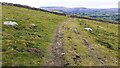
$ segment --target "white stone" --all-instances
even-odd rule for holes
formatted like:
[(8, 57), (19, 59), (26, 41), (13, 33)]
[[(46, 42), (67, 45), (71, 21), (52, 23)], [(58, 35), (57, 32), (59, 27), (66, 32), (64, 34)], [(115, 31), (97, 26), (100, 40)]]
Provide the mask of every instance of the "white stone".
[(61, 53), (61, 55), (65, 55), (65, 53)]
[(29, 24), (32, 26), (37, 26), (34, 24)]
[(19, 25), (15, 22), (9, 21), (5, 21), (7, 22), (4, 22), (4, 25), (10, 26), (14, 26)]
[(94, 31), (90, 28), (83, 28), (88, 31)]

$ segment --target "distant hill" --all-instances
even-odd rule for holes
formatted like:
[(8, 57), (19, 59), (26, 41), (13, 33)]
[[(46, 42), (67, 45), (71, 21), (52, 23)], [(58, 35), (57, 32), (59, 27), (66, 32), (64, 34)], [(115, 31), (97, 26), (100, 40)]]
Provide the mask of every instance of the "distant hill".
[(106, 20), (111, 20), (118, 21), (118, 17), (117, 19), (118, 15), (118, 8), (114, 8), (104, 9), (99, 9), (87, 8), (81, 7), (73, 8), (59, 7), (41, 7), (39, 8), (45, 9), (51, 11), (57, 11), (68, 14), (71, 14), (83, 16), (88, 16), (94, 18), (98, 18)]

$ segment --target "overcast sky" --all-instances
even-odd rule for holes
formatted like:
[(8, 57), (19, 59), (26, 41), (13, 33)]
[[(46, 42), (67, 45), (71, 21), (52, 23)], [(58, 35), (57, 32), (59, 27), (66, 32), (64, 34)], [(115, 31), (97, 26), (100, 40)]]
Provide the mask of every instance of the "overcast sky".
[(38, 8), (38, 7), (49, 6), (54, 6), (69, 7), (79, 7), (94, 8), (118, 8), (118, 4), (119, 0), (2, 0), (1, 2), (18, 3), (17, 4), (27, 5)]

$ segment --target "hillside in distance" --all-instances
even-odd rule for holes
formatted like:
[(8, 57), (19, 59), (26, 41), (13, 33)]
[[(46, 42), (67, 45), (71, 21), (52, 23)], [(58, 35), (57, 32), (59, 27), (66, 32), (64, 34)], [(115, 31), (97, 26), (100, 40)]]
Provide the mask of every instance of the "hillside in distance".
[(73, 8), (59, 7), (40, 7), (40, 8), (52, 11), (57, 11), (68, 14), (72, 14), (80, 16), (87, 16), (93, 18), (97, 18), (105, 20), (109, 20), (118, 21), (118, 8), (113, 8), (103, 9), (91, 8), (87, 8), (81, 7)]

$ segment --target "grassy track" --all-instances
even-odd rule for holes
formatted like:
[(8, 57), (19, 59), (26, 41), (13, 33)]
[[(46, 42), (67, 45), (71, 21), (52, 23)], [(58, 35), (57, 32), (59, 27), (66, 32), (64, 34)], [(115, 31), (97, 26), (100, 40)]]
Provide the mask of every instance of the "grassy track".
[[(3, 36), (2, 40), (2, 44), (3, 66), (30, 66), (48, 65), (53, 66), (65, 66), (63, 65), (70, 66), (117, 66), (118, 60), (117, 61), (118, 54), (117, 49), (118, 51), (118, 25), (116, 24), (107, 23), (103, 22), (99, 22), (90, 20), (83, 19), (71, 18), (63, 16), (56, 15), (45, 12), (27, 9), (13, 6), (2, 6), (3, 15), (2, 22), (7, 21), (14, 21), (18, 23), (20, 25), (16, 26), (6, 26), (2, 24), (3, 28), (2, 29), (2, 36)], [(93, 29), (92, 33), (83, 29), (87, 27)], [(32, 26), (31, 24), (35, 24), (37, 26)]]
[[(101, 44), (100, 42), (96, 42), (96, 41), (99, 36), (94, 35), (93, 33), (96, 25), (92, 26), (91, 25), (91, 24), (95, 24), (94, 22), (96, 21), (92, 21), (80, 19), (79, 20), (74, 18), (70, 18), (64, 22), (60, 23), (62, 24), (58, 27), (56, 35), (55, 40), (53, 43), (53, 47), (51, 47), (51, 51), (48, 52), (51, 54), (47, 54), (50, 56), (51, 55), (53, 56), (49, 58), (51, 60), (47, 62), (49, 64), (47, 65), (54, 66), (65, 66), (63, 65), (68, 66), (117, 66), (118, 61), (117, 58), (118, 55), (117, 50), (114, 49), (116, 48), (111, 46), (113, 49), (106, 47), (106, 44)], [(85, 26), (87, 27), (91, 27), (93, 30), (92, 32), (88, 31), (84, 30), (84, 25), (81, 26), (81, 24), (85, 24), (83, 23), (85, 20), (86, 24), (87, 22), (92, 22), (89, 24), (90, 26)], [(100, 26), (105, 23), (100, 23), (102, 24), (98, 26), (101, 27), (106, 27), (104, 26)], [(102, 38), (98, 40), (102, 40), (104, 39), (104, 35), (103, 38)], [(111, 25), (115, 26), (117, 25), (109, 24), (107, 25)], [(98, 29), (101, 30), (101, 28)], [(96, 34), (98, 32), (94, 33)], [(106, 42), (108, 41), (103, 41)], [(97, 21), (96, 23), (98, 23)], [(114, 42), (116, 42), (115, 40)], [(118, 46), (117, 44), (116, 46)], [(64, 56), (63, 54), (64, 52)], [(114, 39), (114, 36), (113, 37)]]
[[(91, 32), (84, 30), (85, 27), (90, 27), (93, 28), (93, 33), (96, 25), (91, 25), (97, 23), (98, 23), (98, 22), (86, 20), (81, 19), (77, 20), (79, 19), (70, 19), (64, 26), (65, 30), (64, 31), (64, 50), (66, 54), (65, 53), (66, 64), (72, 66), (76, 65), (85, 66), (104, 66), (102, 65), (108, 66), (112, 66), (117, 65), (118, 60), (117, 59), (118, 54), (116, 50), (112, 50), (116, 48), (118, 48), (113, 46), (118, 46), (117, 44), (110, 47), (113, 47), (113, 49), (107, 48), (105, 44), (101, 44), (100, 42), (96, 42), (97, 39), (95, 39), (100, 37), (101, 36), (96, 36), (91, 33)], [(100, 26), (102, 25), (105, 23), (100, 23), (102, 24), (98, 26), (102, 27), (106, 27), (104, 24), (104, 26)], [(111, 24), (107, 24), (111, 26), (117, 26), (115, 25)], [(102, 38), (98, 40), (103, 40), (104, 38), (104, 36), (102, 36)], [(118, 42), (114, 40), (114, 41), (111, 42), (117, 43)], [(85, 24), (83, 23), (88, 23), (85, 25), (86, 26), (80, 24)], [(115, 27), (113, 27), (111, 28), (115, 29)], [(101, 30), (103, 29), (99, 28), (99, 30)], [(116, 37), (112, 36), (114, 37), (112, 38), (118, 38)], [(113, 32), (117, 32), (117, 28), (116, 31)], [(88, 26), (87, 24), (88, 24), (90, 25)], [(108, 42), (106, 41), (105, 41), (103, 42)], [(107, 32), (107, 27), (106, 29)], [(112, 30), (111, 31), (112, 33)]]

